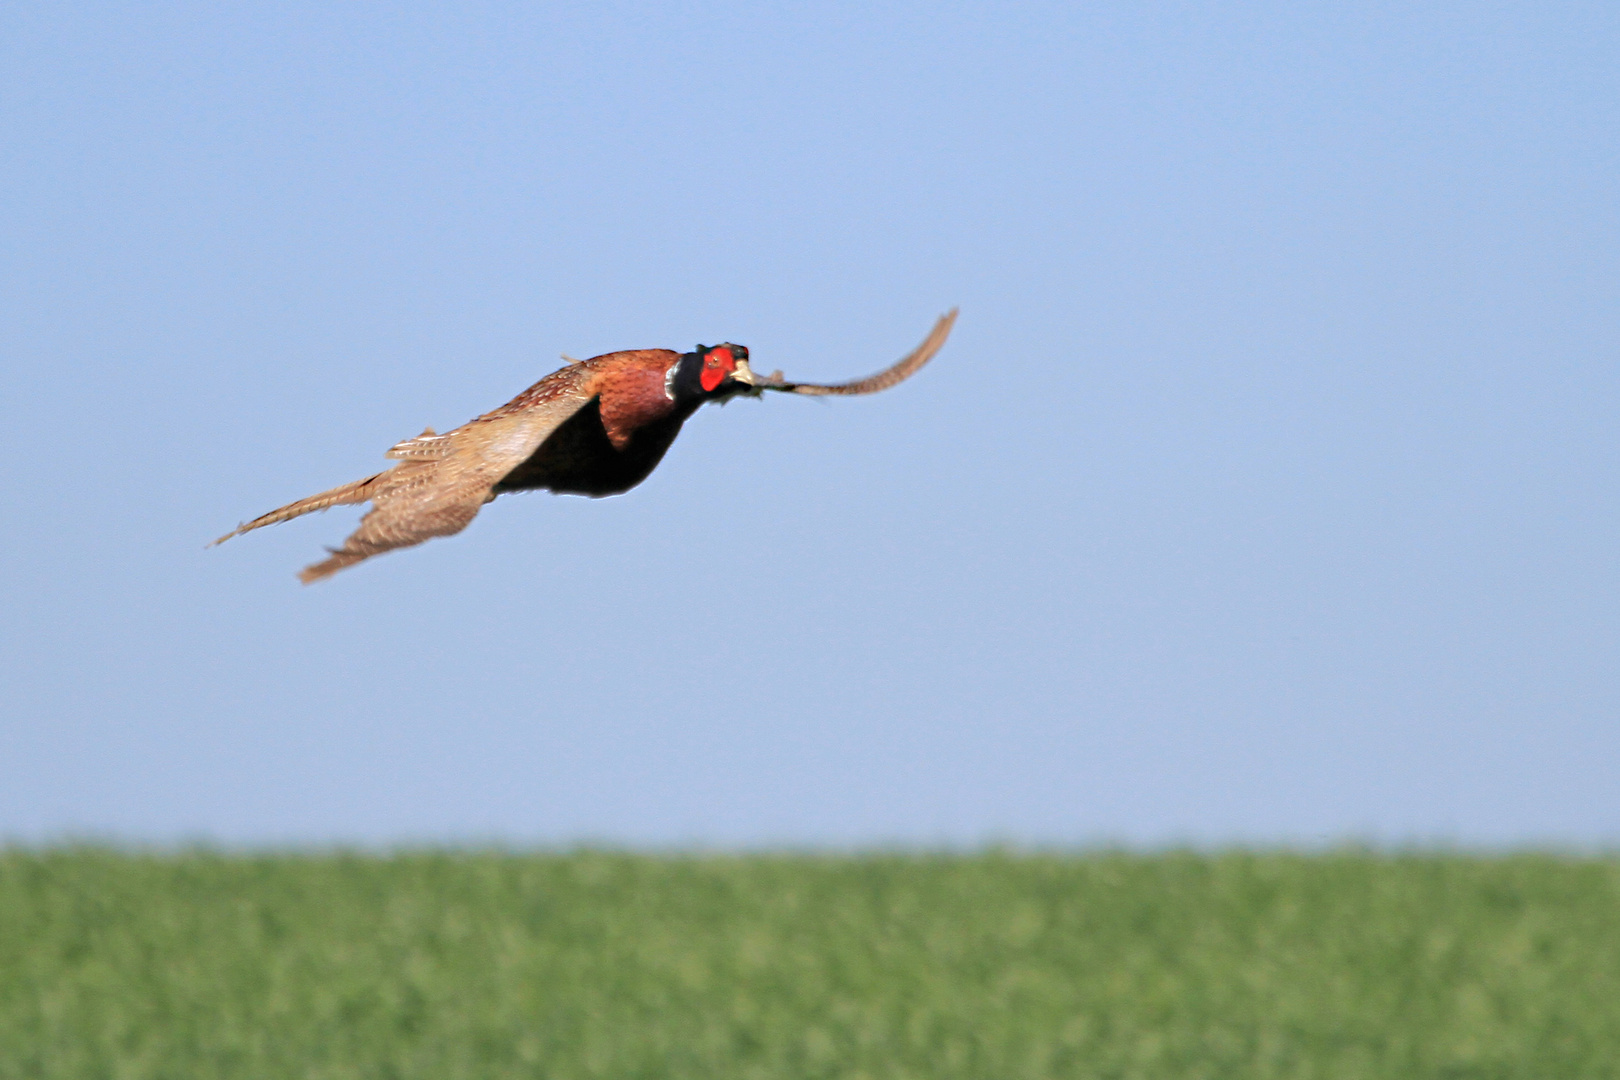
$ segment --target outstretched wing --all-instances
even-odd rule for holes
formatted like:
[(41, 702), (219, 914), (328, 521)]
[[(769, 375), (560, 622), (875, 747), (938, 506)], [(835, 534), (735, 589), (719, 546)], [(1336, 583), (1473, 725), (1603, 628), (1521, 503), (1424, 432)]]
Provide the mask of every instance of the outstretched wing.
[(579, 365), (555, 372), (506, 405), (441, 436), (429, 430), (392, 448), (387, 455), (400, 461), (393, 469), (295, 502), (248, 522), (215, 543), (261, 527), (334, 506), (372, 502), (373, 508), (341, 547), (329, 549), (330, 557), (303, 570), (299, 576), (306, 585), (377, 554), (461, 531), (495, 495), (494, 484), (535, 452), (542, 442), (590, 400)]
[(912, 376), (934, 357), (947, 340), (959, 312), (954, 308), (938, 320), (930, 333), (918, 347), (891, 367), (864, 379), (837, 384), (790, 383), (782, 379), (780, 371), (758, 382), (759, 388), (808, 395), (834, 395), (849, 396), (875, 393), (892, 387)]
[(341, 547), (328, 549), (329, 557), (300, 571), (300, 580), (307, 585), (372, 556), (394, 549), (416, 545), (434, 537), (452, 535), (465, 528), (490, 498), (491, 481), (481, 483), (476, 470), (455, 470), (438, 462), (425, 463), (410, 461), (384, 474), (372, 497), (373, 507), (362, 519), (360, 527), (347, 538)]

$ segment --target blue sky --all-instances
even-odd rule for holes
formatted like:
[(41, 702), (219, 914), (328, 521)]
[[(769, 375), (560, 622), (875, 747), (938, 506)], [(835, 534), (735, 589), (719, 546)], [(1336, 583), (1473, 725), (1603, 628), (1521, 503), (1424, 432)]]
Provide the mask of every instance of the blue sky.
[[(303, 844), (468, 841), (674, 845), (1393, 843), (1613, 845), (1620, 837), (1620, 456), (1614, 443), (1620, 396), (1620, 11), (1611, 4), (377, 5), (8, 4), (0, 19), (0, 394), (11, 450), (0, 484), (0, 837)], [(897, 359), (953, 304), (963, 313), (947, 350), (910, 384), (867, 400), (739, 402), (697, 415), (654, 477), (623, 499), (504, 496), (465, 532), (301, 588), (293, 574), (353, 527), (346, 509), (203, 549), (241, 519), (384, 466), (383, 449), (431, 424), (442, 431), (504, 401), (571, 355), (732, 339), (797, 379), (853, 378)]]

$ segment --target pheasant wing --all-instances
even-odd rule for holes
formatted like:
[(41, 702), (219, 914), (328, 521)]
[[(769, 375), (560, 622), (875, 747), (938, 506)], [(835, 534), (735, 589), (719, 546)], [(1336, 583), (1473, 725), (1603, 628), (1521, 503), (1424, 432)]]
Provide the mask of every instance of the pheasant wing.
[(592, 399), (585, 391), (578, 366), (555, 372), (506, 405), (441, 436), (430, 431), (395, 445), (387, 454), (401, 462), (388, 471), (300, 500), (246, 523), (216, 543), (255, 529), (333, 506), (372, 502), (373, 508), (341, 547), (329, 549), (330, 557), (305, 569), (300, 576), (306, 585), (377, 554), (461, 531), (494, 496), (494, 483), (526, 459), (561, 425)]
[(469, 524), (487, 499), (488, 487), (469, 477), (457, 482), (446, 482), (441, 477), (421, 476), (416, 484), (404, 484), (410, 465), (401, 465), (384, 475), (395, 482), (373, 496), (373, 509), (364, 516), (358, 529), (337, 548), (328, 548), (329, 557), (300, 571), (300, 580), (309, 585), (376, 554), (421, 543), (434, 537), (457, 534)]

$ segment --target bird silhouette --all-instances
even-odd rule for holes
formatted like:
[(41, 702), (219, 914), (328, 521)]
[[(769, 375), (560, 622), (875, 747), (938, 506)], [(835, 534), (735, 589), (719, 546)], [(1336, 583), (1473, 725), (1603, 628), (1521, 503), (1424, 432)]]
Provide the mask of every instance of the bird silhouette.
[(400, 462), (389, 470), (298, 500), (241, 525), (213, 543), (334, 506), (371, 503), (373, 507), (341, 547), (328, 549), (329, 557), (304, 569), (299, 576), (306, 585), (375, 555), (462, 531), (485, 504), (506, 492), (535, 489), (597, 497), (624, 493), (644, 480), (661, 460), (686, 420), (703, 404), (772, 391), (805, 395), (860, 395), (878, 392), (904, 381), (930, 361), (946, 341), (957, 315), (955, 308), (940, 319), (920, 346), (894, 365), (868, 378), (839, 384), (793, 383), (778, 372), (762, 377), (751, 370), (747, 348), (729, 342), (684, 353), (661, 349), (619, 351), (573, 362), (537, 382), (508, 403), (442, 435), (430, 429), (393, 446), (385, 455)]

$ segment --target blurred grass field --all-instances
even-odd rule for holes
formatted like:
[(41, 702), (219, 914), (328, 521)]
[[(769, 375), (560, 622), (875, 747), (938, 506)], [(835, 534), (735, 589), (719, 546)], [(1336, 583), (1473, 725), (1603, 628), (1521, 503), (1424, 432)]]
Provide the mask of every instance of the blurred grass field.
[(0, 1078), (154, 1078), (800, 1078), (1487, 1078), (1620, 1077), (1620, 860), (1545, 856), (1194, 854), (884, 856), (417, 853), (390, 855), (147, 855), (84, 848), (0, 851)]

